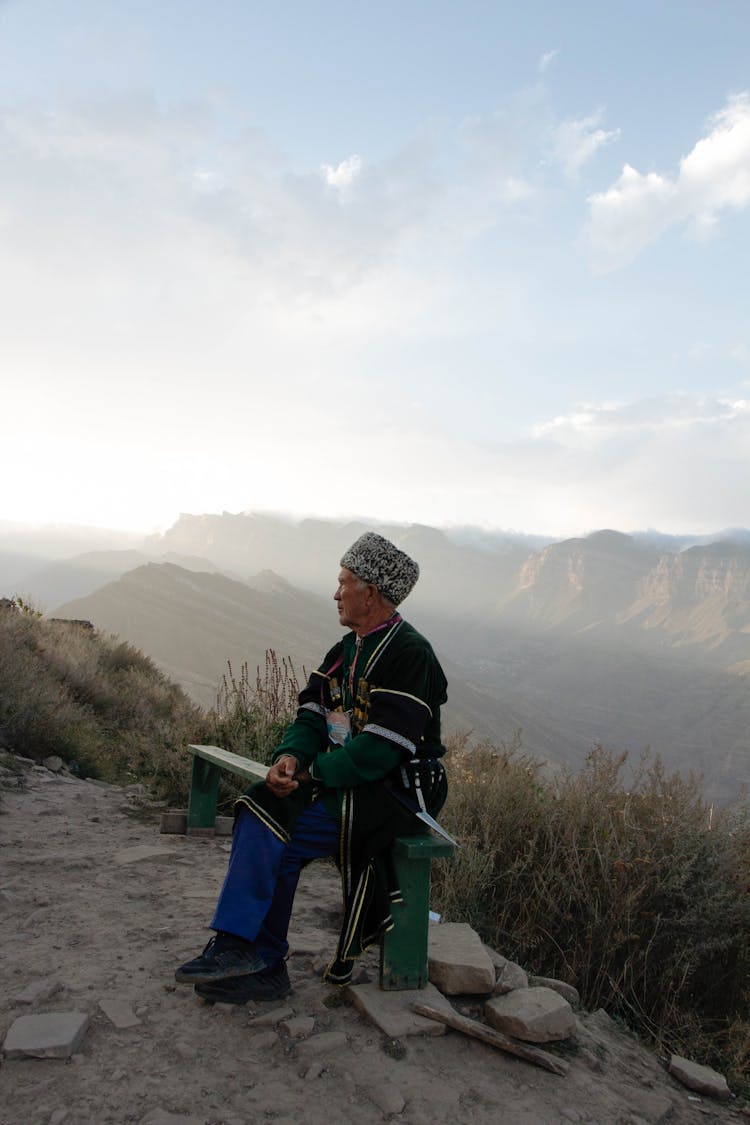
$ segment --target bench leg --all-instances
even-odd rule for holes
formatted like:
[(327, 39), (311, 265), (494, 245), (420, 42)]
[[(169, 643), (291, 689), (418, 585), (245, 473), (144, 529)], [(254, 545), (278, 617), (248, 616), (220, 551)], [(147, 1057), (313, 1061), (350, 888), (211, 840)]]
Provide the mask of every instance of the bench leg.
[(220, 774), (220, 768), (194, 754), (193, 759), (187, 819), (187, 834), (202, 835), (212, 835), (215, 822)]
[(428, 982), (427, 948), (428, 944), (430, 874), (430, 858), (410, 858), (395, 856), (396, 870), (404, 901), (392, 905), (392, 914), (395, 924), (393, 929), (384, 935), (381, 945), (380, 974), (380, 987), (384, 990), (403, 990), (424, 988)]

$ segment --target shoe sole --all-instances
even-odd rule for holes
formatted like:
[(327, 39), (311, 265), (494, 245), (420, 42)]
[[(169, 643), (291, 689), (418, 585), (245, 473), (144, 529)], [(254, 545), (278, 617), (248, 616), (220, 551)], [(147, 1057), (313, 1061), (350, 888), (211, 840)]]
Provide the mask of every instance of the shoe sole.
[(237, 1005), (245, 1005), (251, 1002), (264, 1002), (280, 1000), (286, 997), (291, 992), (291, 988), (280, 991), (272, 995), (264, 996), (245, 996), (226, 994), (213, 995), (209, 992), (196, 988), (196, 993), (206, 1004), (213, 1005), (219, 1003)]
[(178, 983), (193, 984), (211, 984), (224, 980), (253, 975), (259, 971), (258, 967), (249, 966), (245, 968), (236, 967), (223, 970), (215, 970), (211, 972), (187, 973), (180, 969), (175, 971), (175, 979)]
[(224, 1003), (238, 1005), (244, 1005), (252, 1001), (271, 1001), (283, 999), (292, 992), (291, 982), (289, 984), (281, 987), (271, 994), (262, 995), (254, 994), (249, 990), (245, 993), (239, 990), (235, 992), (209, 988), (211, 986), (203, 986), (196, 984), (195, 991), (198, 996), (209, 1004)]

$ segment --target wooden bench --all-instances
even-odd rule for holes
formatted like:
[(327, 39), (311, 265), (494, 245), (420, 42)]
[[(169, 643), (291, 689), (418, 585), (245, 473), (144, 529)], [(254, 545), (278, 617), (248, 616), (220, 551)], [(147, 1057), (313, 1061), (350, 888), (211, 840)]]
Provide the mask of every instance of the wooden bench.
[[(455, 848), (448, 841), (431, 834), (398, 837), (394, 843), (394, 860), (404, 902), (392, 905), (392, 913), (395, 925), (384, 937), (381, 943), (380, 970), (380, 987), (385, 990), (423, 989), (428, 983), (427, 955), (429, 914), (430, 868), (432, 859), (453, 857)], [(191, 782), (187, 818), (187, 834), (212, 836), (216, 813), (219, 782), (222, 768), (253, 782), (265, 779), (269, 766), (214, 746), (190, 745), (188, 749), (192, 756)]]

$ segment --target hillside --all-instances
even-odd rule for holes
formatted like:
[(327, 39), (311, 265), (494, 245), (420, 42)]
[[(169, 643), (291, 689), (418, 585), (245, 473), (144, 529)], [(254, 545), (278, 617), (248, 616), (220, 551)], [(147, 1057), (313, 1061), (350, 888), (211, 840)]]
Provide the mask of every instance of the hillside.
[[(522, 729), (524, 749), (553, 763), (578, 767), (594, 742), (629, 751), (634, 762), (647, 748), (662, 756), (668, 768), (703, 773), (707, 796), (718, 801), (731, 798), (739, 785), (750, 782), (750, 698), (744, 677), (730, 674), (693, 649), (635, 645), (624, 631), (614, 644), (609, 630), (586, 629), (573, 634), (554, 629), (530, 631), (467, 620), (457, 623), (410, 613), (411, 598), (404, 611), (433, 641), (449, 677), (449, 702), (445, 712), (446, 731), (467, 730), (496, 742), (509, 740)], [(292, 658), (297, 669), (314, 667), (339, 631), (331, 602), (297, 589), (270, 571), (257, 576), (252, 587), (217, 574), (193, 574), (171, 564), (150, 564), (129, 573), (93, 594), (60, 607), (57, 615), (92, 620), (97, 628), (118, 634), (146, 652), (200, 703), (211, 705), (228, 659), (237, 671), (243, 662), (263, 666), (267, 647)]]
[(56, 616), (91, 620), (96, 627), (121, 636), (150, 655), (168, 675), (182, 685), (197, 700), (207, 707), (215, 702), (216, 690), (229, 661), (237, 672), (244, 661), (253, 668), (264, 663), (266, 650), (273, 647), (279, 654), (290, 657), (298, 671), (315, 666), (330, 643), (334, 604), (299, 590), (269, 571), (257, 576), (252, 586), (221, 575), (189, 572), (171, 563), (150, 563), (129, 572), (85, 598), (74, 600), (58, 608)]
[[(611, 530), (534, 548), (523, 537), (458, 534), (417, 526), (381, 528), (419, 560), (423, 574), (404, 612), (435, 643), (450, 679), (447, 729), (472, 729), (478, 736), (507, 741), (521, 727), (526, 749), (551, 761), (577, 767), (593, 742), (629, 751), (635, 761), (646, 748), (661, 755), (669, 767), (702, 772), (711, 798), (725, 800), (750, 779), (750, 555), (747, 534), (736, 533), (734, 540), (684, 544), (656, 535), (629, 536)], [(227, 662), (261, 664), (268, 646), (310, 667), (336, 634), (330, 602), (338, 556), (364, 525), (311, 519), (297, 524), (273, 516), (183, 516), (172, 529), (149, 543), (148, 548), (204, 559), (226, 573), (189, 578), (181, 568), (139, 568), (57, 611), (60, 615), (86, 618), (145, 649), (200, 702), (209, 703)], [(278, 572), (277, 588), (265, 589), (247, 572), (250, 567)], [(243, 583), (224, 576), (230, 569)]]

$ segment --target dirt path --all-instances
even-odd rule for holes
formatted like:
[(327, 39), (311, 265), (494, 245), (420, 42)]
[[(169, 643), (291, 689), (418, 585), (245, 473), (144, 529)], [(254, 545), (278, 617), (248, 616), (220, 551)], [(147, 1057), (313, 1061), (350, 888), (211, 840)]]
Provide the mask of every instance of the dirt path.
[[(523, 1125), (640, 1125), (644, 1122), (748, 1122), (730, 1107), (693, 1096), (667, 1076), (659, 1060), (603, 1017), (581, 1015), (581, 1034), (566, 1055), (572, 1069), (565, 1079), (543, 1072), (452, 1031), (440, 1037), (388, 1040), (346, 1002), (346, 996), (322, 984), (312, 964), (330, 953), (338, 923), (338, 877), (332, 868), (316, 864), (303, 873), (292, 924), (289, 970), (294, 990), (286, 1002), (252, 1007), (207, 1006), (173, 980), (174, 967), (201, 948), (229, 850), (228, 840), (158, 835), (158, 811), (149, 808), (138, 787), (126, 790), (53, 774), (38, 766), (27, 771), (25, 788), (3, 792), (0, 810), (0, 938), (2, 953), (0, 1040), (17, 1017), (31, 1013), (79, 1011), (91, 1018), (86, 1036), (71, 1060), (4, 1058), (0, 1064), (0, 1122), (4, 1125), (103, 1125), (132, 1122), (148, 1125), (237, 1125), (269, 1120), (316, 1125), (366, 1125), (388, 1119), (418, 1125), (438, 1122)], [(15, 997), (44, 980), (49, 986), (33, 1003), (19, 1003)], [(376, 980), (375, 959), (364, 962)]]

